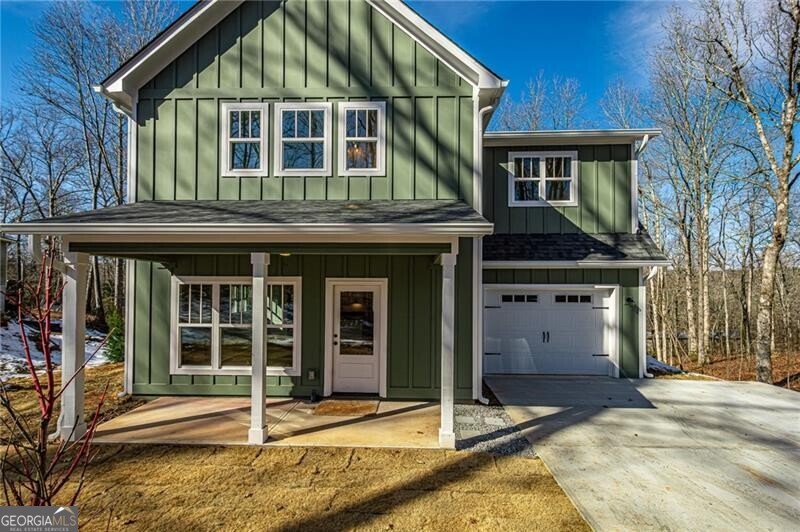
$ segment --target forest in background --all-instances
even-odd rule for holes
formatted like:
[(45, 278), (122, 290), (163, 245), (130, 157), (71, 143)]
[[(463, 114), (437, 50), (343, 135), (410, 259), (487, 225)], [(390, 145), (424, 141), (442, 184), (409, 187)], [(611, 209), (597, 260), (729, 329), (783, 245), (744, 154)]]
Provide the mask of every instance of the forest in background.
[[(490, 127), (499, 130), (658, 127), (664, 133), (640, 147), (639, 168), (640, 221), (671, 259), (674, 267), (656, 271), (648, 282), (648, 353), (667, 363), (701, 371), (719, 363), (725, 368), (723, 378), (751, 378), (789, 386), (800, 378), (800, 235), (793, 220), (799, 206), (795, 188), (799, 155), (794, 136), (798, 125), (798, 92), (800, 88), (800, 0), (769, 2), (703, 0), (673, 7), (663, 18), (663, 40), (649, 56), (650, 81), (643, 89), (619, 80), (609, 85), (600, 104), (605, 123), (595, 123), (586, 118), (587, 100), (577, 79), (535, 74), (522, 91), (509, 89)], [(91, 88), (175, 18), (176, 6), (168, 0), (127, 1), (115, 13), (94, 2), (59, 1), (48, 7), (34, 28), (35, 44), (28, 63), (17, 69), (24, 95), (11, 106), (3, 102), (0, 118), (0, 210), (3, 222), (16, 222), (125, 203), (127, 184), (127, 118)], [(101, 325), (110, 311), (118, 315), (124, 304), (124, 261), (93, 257), (88, 312)], [(11, 288), (33, 267), (22, 242), (12, 247)]]

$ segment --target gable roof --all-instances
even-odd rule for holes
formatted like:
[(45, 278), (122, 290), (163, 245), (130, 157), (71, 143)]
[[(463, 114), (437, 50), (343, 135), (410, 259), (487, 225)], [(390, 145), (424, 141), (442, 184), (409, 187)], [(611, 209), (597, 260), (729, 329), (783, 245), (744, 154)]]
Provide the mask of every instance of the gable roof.
[[(200, 0), (100, 83), (97, 89), (121, 107), (130, 111), (134, 96), (140, 87), (152, 78), (240, 5), (244, 0)], [(400, 0), (364, 0), (370, 5), (479, 91), (486, 92), (491, 100), (498, 100), (508, 82), (489, 69)]]

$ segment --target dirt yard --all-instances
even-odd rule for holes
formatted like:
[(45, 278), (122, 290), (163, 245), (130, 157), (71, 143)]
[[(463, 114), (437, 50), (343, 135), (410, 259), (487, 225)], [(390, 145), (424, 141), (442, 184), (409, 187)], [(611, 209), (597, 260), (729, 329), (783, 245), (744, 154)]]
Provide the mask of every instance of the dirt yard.
[[(741, 380), (750, 381), (755, 380), (755, 362), (754, 358), (714, 356), (711, 361), (702, 366), (692, 361), (684, 361), (683, 367), (685, 371), (694, 372), (725, 380), (737, 381)], [(800, 353), (779, 352), (773, 355), (773, 374), (775, 381), (775, 385), (800, 391)]]
[[(503, 457), (460, 451), (328, 448), (284, 448), (97, 445), (97, 455), (87, 471), (86, 483), (78, 503), (82, 530), (270, 530), (293, 531), (334, 530), (570, 530), (590, 530), (539, 458)], [(115, 397), (121, 389), (121, 366), (111, 365), (87, 370), (87, 410), (94, 406), (106, 381), (112, 382), (104, 417), (111, 417), (136, 406), (138, 402)], [(29, 380), (14, 379), (12, 401), (29, 415), (34, 414), (36, 406)], [(72, 492), (73, 483), (63, 495)]]

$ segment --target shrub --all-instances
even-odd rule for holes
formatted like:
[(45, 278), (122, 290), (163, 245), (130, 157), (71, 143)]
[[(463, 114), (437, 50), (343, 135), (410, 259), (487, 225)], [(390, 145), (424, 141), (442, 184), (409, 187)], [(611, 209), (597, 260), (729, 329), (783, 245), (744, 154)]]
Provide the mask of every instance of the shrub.
[(111, 362), (122, 362), (124, 359), (124, 320), (122, 315), (117, 309), (113, 308), (107, 314), (106, 319), (109, 330), (108, 338), (105, 347), (105, 352), (107, 360)]

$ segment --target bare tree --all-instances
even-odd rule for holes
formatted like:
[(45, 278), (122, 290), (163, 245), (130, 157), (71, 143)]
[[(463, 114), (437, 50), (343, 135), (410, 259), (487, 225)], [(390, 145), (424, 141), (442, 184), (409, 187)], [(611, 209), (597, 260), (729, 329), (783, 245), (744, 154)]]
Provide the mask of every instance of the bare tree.
[(511, 96), (506, 96), (501, 105), (496, 120), (497, 127), (502, 130), (515, 131), (550, 129), (575, 129), (589, 126), (590, 122), (585, 117), (586, 97), (580, 87), (578, 79), (555, 76), (547, 81), (541, 71), (537, 76), (528, 81), (518, 100), (514, 100)]
[(767, 160), (769, 173), (761, 183), (774, 204), (771, 237), (763, 252), (756, 339), (756, 367), (758, 381), (772, 383), (772, 329), (776, 279), (780, 256), (786, 242), (789, 225), (789, 195), (798, 175), (791, 175), (800, 160), (795, 146), (794, 131), (798, 124), (798, 95), (800, 91), (800, 0), (779, 0), (764, 4), (737, 0), (724, 3), (720, 0), (704, 0), (698, 6), (701, 12), (697, 18), (684, 18), (684, 30), (689, 39), (686, 46), (675, 50), (680, 57), (699, 66), (698, 71), (705, 73), (705, 80), (731, 102), (742, 109), (759, 142), (760, 153), (755, 157)]

